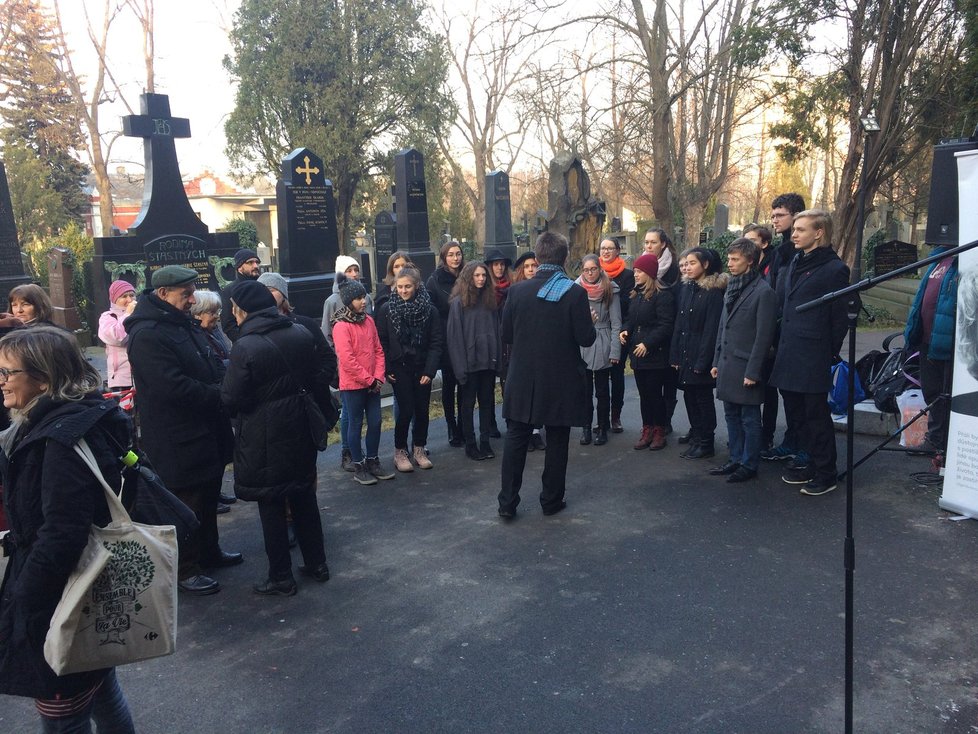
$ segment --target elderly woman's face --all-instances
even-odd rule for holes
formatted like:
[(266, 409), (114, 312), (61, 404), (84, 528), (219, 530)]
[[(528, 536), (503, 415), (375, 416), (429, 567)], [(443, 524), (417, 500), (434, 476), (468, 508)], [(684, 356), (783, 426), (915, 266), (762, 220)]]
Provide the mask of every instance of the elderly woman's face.
[(2, 392), (4, 406), (9, 409), (23, 409), (35, 398), (44, 392), (46, 386), (27, 373), (21, 360), (11, 355), (0, 354), (0, 392)]
[(218, 311), (207, 311), (203, 312), (196, 317), (200, 323), (202, 328), (207, 331), (214, 331), (218, 325), (221, 313), (219, 309)]

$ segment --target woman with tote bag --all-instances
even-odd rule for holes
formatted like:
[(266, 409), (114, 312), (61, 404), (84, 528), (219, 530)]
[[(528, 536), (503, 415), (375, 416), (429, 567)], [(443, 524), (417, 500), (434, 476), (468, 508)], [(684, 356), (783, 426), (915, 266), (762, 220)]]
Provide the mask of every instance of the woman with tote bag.
[(104, 526), (111, 520), (103, 486), (73, 448), (83, 435), (108, 483), (119, 487), (121, 466), (115, 446), (129, 445), (129, 420), (118, 406), (100, 396), (101, 376), (85, 359), (72, 334), (54, 327), (38, 326), (33, 329), (14, 331), (0, 340), (0, 387), (5, 407), (11, 411), (12, 426), (0, 436), (0, 471), (5, 489), (4, 503), (11, 531), (2, 541), (8, 561), (0, 593), (0, 693), (35, 698), (45, 731), (62, 731), (94, 720), (101, 731), (134, 732), (130, 712), (112, 668), (58, 676), (46, 662), (43, 648), (49, 625), (66, 585), (86, 547), (92, 525)]

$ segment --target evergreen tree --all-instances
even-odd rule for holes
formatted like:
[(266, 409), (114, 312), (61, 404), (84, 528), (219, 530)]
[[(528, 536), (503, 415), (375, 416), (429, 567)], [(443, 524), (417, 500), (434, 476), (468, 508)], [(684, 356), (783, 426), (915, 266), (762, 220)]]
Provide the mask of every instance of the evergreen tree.
[(2, 117), (0, 139), (11, 174), (11, 191), (15, 211), (20, 213), (19, 228), (25, 236), (42, 236), (58, 231), (70, 222), (81, 223), (90, 203), (82, 187), (89, 169), (74, 156), (85, 144), (71, 98), (57, 71), (60, 60), (56, 48), (51, 21), (40, 10), (37, 0), (11, 0), (3, 8), (3, 44), (0, 48), (0, 111)]

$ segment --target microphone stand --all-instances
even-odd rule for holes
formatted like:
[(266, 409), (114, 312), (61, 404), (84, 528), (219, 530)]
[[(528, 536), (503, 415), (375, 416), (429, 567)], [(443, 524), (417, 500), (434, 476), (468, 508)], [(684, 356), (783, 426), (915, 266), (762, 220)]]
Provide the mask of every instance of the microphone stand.
[[(853, 722), (853, 670), (854, 572), (855, 556), (853, 530), (853, 506), (854, 402), (855, 390), (856, 330), (861, 301), (858, 294), (886, 281), (928, 265), (978, 247), (978, 239), (878, 276), (867, 277), (844, 288), (831, 292), (797, 307), (796, 312), (803, 312), (842, 298), (847, 298), (848, 310), (849, 369), (848, 380), (848, 408), (846, 432), (847, 450), (846, 477), (846, 536), (844, 546), (845, 580), (845, 733), (851, 734)], [(862, 217), (858, 219), (856, 258), (853, 275), (857, 278), (861, 273)]]

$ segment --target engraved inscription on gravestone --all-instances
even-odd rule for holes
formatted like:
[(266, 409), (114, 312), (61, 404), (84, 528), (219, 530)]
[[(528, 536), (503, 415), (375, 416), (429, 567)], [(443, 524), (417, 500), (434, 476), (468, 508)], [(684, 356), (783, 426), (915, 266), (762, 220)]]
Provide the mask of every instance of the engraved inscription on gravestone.
[(431, 249), (424, 166), (424, 158), (420, 151), (409, 147), (395, 155), (394, 168), (396, 207), (396, 225), (398, 248), (407, 251), (425, 278), (435, 269), (435, 256)]
[(378, 283), (386, 276), (386, 269), (387, 261), (397, 248), (396, 216), (391, 212), (383, 211), (376, 215), (374, 224), (375, 264), (376, 279)]
[(208, 259), (207, 244), (204, 240), (188, 235), (174, 235), (159, 238), (148, 242), (144, 247), (147, 276), (150, 281), (154, 272), (168, 265), (178, 265), (198, 271), (198, 279), (196, 283), (198, 287), (205, 288), (209, 287), (210, 271), (210, 264)]
[(876, 246), (873, 251), (873, 262), (872, 266), (874, 275), (881, 275), (911, 264), (918, 260), (916, 247), (912, 244), (896, 240), (892, 240)]

